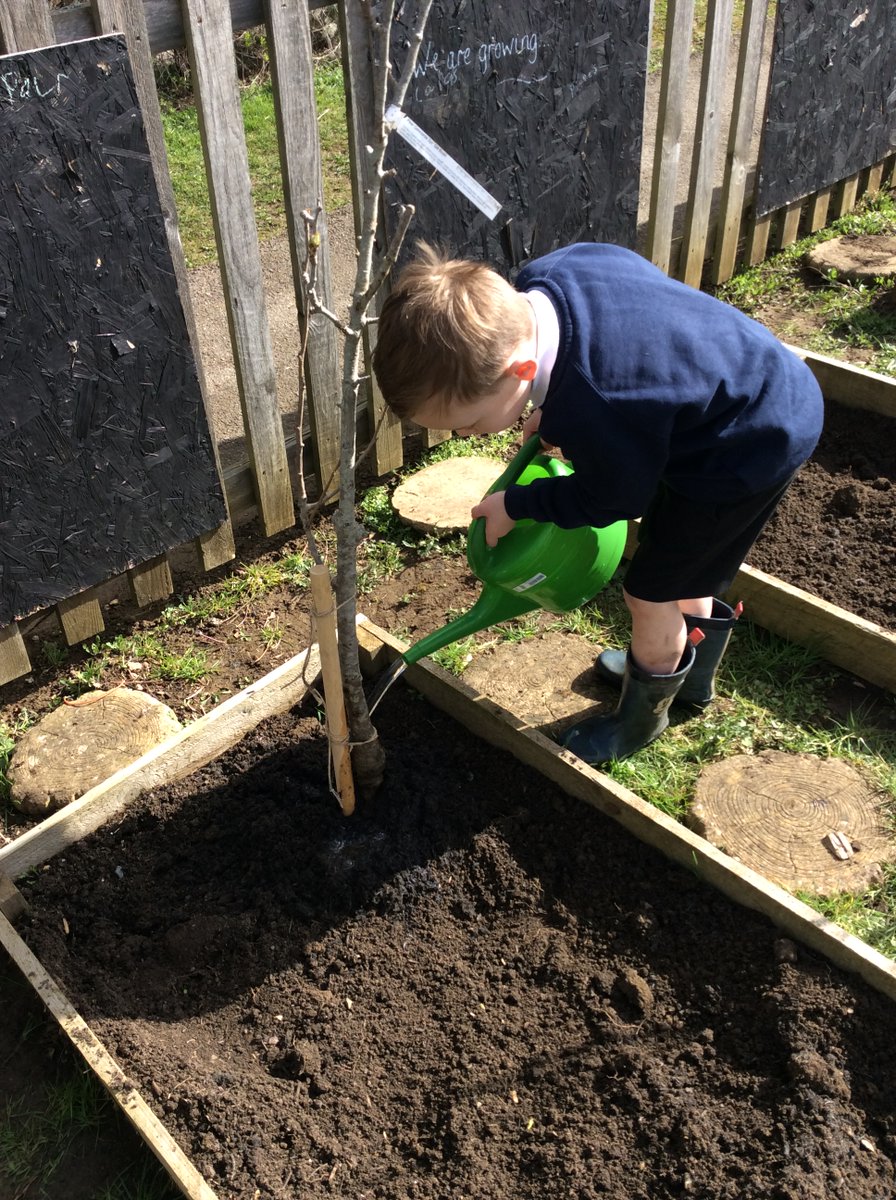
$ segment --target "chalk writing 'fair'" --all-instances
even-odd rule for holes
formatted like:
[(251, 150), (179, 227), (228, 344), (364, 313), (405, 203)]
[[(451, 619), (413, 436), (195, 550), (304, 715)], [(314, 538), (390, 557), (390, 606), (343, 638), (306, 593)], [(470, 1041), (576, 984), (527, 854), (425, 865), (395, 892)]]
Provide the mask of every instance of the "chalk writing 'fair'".
[(17, 100), (27, 100), (35, 97), (43, 99), (48, 96), (60, 94), (62, 81), (70, 77), (66, 74), (58, 73), (49, 85), (43, 84), (32, 74), (21, 75), (13, 71), (9, 71), (0, 75), (0, 101), (13, 102)]

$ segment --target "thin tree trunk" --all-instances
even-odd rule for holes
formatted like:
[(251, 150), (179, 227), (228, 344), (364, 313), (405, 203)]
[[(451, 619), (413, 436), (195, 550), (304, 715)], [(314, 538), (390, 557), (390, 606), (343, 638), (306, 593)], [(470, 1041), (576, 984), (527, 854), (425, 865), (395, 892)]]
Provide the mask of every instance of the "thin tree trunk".
[[(388, 257), (374, 275), (374, 250), (378, 223), (380, 188), (366, 189), (355, 281), (348, 320), (344, 323), (323, 308), (313, 292), (314, 262), (305, 277), (311, 291), (304, 312), (322, 311), (336, 323), (344, 335), (341, 410), (340, 472), (338, 501), (334, 521), (337, 543), (337, 564), (335, 588), (340, 659), (351, 740), (354, 777), (360, 795), (370, 797), (382, 783), (385, 755), (370, 715), (360, 670), (357, 631), (357, 549), (363, 533), (355, 515), (357, 450), (356, 411), (363, 373), (362, 336), (372, 298), (387, 279), (388, 269), (396, 259), (414, 208), (403, 209)], [(400, 80), (391, 80), (390, 36), (395, 0), (373, 5), (369, 0), (345, 0), (362, 6), (371, 32), (374, 74), (374, 139), (371, 174), (381, 185), (384, 174), (383, 166), (390, 133), (383, 118), (389, 102), (401, 106), (414, 71), (433, 0), (422, 0)], [(313, 245), (313, 238), (306, 237), (306, 243)]]

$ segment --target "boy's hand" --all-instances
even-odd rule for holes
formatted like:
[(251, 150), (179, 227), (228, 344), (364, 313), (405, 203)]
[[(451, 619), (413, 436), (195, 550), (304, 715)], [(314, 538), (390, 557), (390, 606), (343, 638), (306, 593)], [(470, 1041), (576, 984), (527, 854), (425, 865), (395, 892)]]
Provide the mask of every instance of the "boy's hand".
[(471, 514), (473, 518), (484, 517), (486, 524), (485, 529), (486, 543), (492, 547), (496, 546), (499, 539), (511, 531), (514, 527), (516, 522), (508, 516), (504, 503), (504, 491), (487, 494), (472, 510)]

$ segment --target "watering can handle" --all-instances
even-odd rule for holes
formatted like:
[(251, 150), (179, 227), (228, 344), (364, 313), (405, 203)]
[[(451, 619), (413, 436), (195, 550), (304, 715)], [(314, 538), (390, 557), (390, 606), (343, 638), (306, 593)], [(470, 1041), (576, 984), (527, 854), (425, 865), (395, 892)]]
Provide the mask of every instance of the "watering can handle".
[(505, 490), (507, 486), (514, 483), (537, 454), (541, 452), (543, 446), (539, 434), (535, 434), (527, 440), (508, 465), (503, 473), (488, 490), (487, 494)]
[[(543, 449), (540, 435), (536, 434), (527, 440), (508, 465), (503, 473), (488, 490), (487, 494), (505, 490), (507, 486), (514, 483), (535, 457)], [(480, 554), (490, 549), (485, 542), (485, 520), (478, 516), (471, 523), (468, 534), (468, 545), (473, 552)]]

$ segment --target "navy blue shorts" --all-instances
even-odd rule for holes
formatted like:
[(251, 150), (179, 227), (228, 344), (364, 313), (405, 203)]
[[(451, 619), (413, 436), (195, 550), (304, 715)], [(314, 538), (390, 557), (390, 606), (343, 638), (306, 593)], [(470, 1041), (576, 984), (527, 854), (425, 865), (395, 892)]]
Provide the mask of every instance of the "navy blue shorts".
[(753, 544), (781, 501), (792, 480), (792, 476), (783, 483), (737, 502), (714, 505), (690, 500), (662, 483), (640, 521), (637, 548), (624, 578), (624, 588), (634, 597), (655, 603), (725, 595)]

